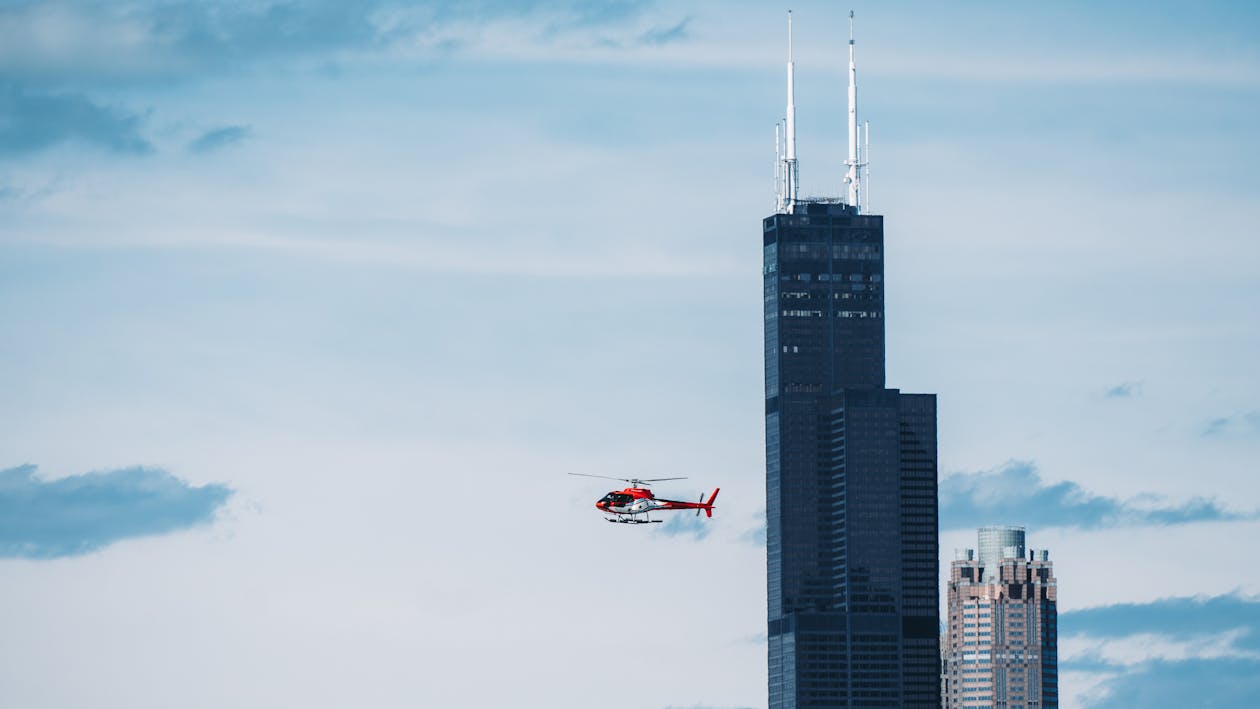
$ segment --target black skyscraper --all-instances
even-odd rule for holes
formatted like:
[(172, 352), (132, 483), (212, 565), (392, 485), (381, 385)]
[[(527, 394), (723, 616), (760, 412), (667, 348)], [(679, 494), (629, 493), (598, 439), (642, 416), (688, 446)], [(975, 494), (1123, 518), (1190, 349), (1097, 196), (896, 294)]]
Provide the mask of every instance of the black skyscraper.
[(861, 214), (843, 203), (798, 202), (764, 221), (764, 294), (765, 300), (769, 684), (771, 709), (815, 707), (936, 707), (939, 699), (936, 417), (934, 396), (905, 394), (884, 387), (883, 217)]
[(779, 144), (776, 213), (763, 221), (766, 419), (769, 688), (771, 709), (854, 707), (935, 707), (939, 705), (939, 648), (936, 422), (935, 397), (885, 389), (883, 216), (864, 214), (856, 111), (856, 75), (852, 29), (850, 41), (847, 198), (843, 200), (798, 200), (791, 22), (789, 14), (788, 106)]

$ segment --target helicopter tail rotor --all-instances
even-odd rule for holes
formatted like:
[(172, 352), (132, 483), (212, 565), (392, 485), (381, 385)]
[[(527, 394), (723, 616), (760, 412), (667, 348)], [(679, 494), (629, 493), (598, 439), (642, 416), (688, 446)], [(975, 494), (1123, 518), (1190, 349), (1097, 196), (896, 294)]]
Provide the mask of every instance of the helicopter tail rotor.
[[(701, 498), (702, 502), (702, 508), (708, 518), (712, 518), (714, 502), (721, 488), (715, 488), (712, 494), (707, 501), (703, 501), (703, 494)], [(699, 508), (697, 511), (697, 517), (699, 513)]]

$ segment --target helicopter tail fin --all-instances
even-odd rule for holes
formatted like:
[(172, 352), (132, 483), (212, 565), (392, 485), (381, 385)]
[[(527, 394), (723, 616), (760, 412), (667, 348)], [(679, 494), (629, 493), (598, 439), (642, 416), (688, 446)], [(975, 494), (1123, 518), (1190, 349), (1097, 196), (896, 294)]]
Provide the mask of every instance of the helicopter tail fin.
[(713, 504), (721, 488), (715, 488), (712, 494), (704, 504), (703, 508), (707, 518), (712, 518), (713, 508)]

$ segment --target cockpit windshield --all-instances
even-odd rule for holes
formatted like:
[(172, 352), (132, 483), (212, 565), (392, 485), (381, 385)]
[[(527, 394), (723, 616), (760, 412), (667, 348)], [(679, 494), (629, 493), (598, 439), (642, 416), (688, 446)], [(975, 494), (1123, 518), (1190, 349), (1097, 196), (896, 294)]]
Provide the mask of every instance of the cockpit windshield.
[(598, 502), (603, 503), (607, 503), (612, 506), (624, 506), (631, 503), (633, 499), (632, 495), (621, 493), (609, 493)]

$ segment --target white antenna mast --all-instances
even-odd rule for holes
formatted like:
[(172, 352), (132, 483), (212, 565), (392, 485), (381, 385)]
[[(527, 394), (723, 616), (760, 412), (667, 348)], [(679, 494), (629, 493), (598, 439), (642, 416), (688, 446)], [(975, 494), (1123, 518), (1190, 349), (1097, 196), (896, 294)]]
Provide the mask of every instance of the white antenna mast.
[(870, 168), (871, 162), (869, 154), (870, 145), (869, 130), (869, 120), (864, 122), (864, 127), (863, 134), (865, 143), (862, 155), (863, 166), (865, 170), (865, 174), (862, 183), (864, 194), (861, 202), (862, 206), (867, 212), (871, 212), (870, 189)]
[(782, 190), (780, 180), (781, 146), (780, 124), (776, 122), (775, 129), (775, 151), (776, 155), (774, 169), (774, 179), (775, 207), (777, 212), (782, 201)]
[(859, 201), (860, 183), (856, 110), (856, 74), (853, 23), (855, 15), (851, 9), (850, 16), (849, 61), (848, 84), (848, 159), (846, 163), (848, 169), (845, 179), (847, 187), (847, 203), (855, 208), (860, 208)]
[(792, 17), (789, 9), (788, 20), (787, 107), (784, 141), (784, 155), (782, 160), (783, 184), (779, 208), (779, 212), (793, 212), (798, 196), (798, 171), (796, 155), (794, 87), (794, 67), (792, 47)]

